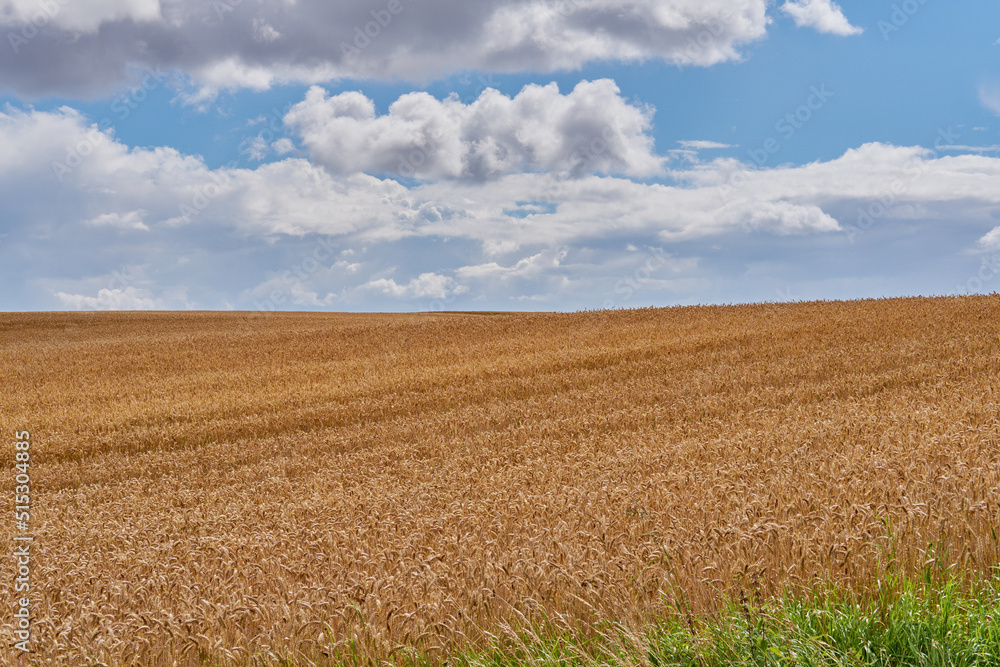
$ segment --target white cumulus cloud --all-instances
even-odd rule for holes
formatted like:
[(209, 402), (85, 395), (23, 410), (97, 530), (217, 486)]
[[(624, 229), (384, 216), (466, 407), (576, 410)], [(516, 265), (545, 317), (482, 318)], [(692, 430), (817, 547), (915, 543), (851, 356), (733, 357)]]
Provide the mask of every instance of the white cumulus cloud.
[(996, 227), (979, 239), (978, 243), (981, 248), (985, 250), (1000, 250), (1000, 227)]
[(863, 29), (852, 25), (845, 16), (840, 6), (832, 0), (787, 0), (781, 7), (781, 11), (789, 15), (799, 27), (811, 27), (820, 32), (843, 36), (862, 34)]
[(445, 299), (454, 294), (462, 294), (468, 289), (457, 284), (454, 278), (431, 272), (426, 272), (404, 284), (399, 284), (393, 279), (382, 279), (374, 280), (365, 284), (360, 288), (379, 292), (397, 299)]
[(68, 294), (64, 292), (57, 292), (56, 297), (66, 306), (74, 310), (151, 310), (157, 308), (157, 302), (147, 290), (130, 287), (122, 289), (101, 289), (96, 296), (91, 296), (79, 294)]
[(357, 91), (330, 96), (320, 87), (311, 88), (303, 101), (291, 108), (284, 121), (300, 135), (313, 160), (336, 173), (367, 172), (431, 178), (466, 178), (482, 180), (524, 171), (564, 171), (578, 174), (600, 172), (649, 177), (662, 171), (662, 160), (654, 152), (650, 132), (652, 109), (629, 105), (613, 80), (581, 81), (569, 94), (561, 94), (556, 84), (526, 86), (513, 99), (489, 88), (468, 105), (453, 97), (440, 101), (426, 93), (410, 93), (396, 100), (385, 115), (376, 115), (373, 101)]

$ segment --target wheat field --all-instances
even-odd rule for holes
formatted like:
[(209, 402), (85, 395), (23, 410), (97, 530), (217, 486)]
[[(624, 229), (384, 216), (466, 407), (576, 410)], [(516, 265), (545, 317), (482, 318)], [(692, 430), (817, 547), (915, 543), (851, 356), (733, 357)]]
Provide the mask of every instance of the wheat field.
[[(415, 651), (435, 659), (543, 624), (587, 634), (609, 619), (636, 625), (673, 613), (696, 623), (730, 597), (764, 597), (836, 585), (864, 594), (891, 572), (919, 572), (931, 563), (976, 578), (1000, 562), (1000, 296), (678, 308), (566, 314), (450, 313), (395, 315), (243, 313), (61, 313), (0, 315), (0, 417), (4, 498), (14, 497), (14, 431), (31, 432), (32, 657), (14, 657), (14, 563), (9, 557), (0, 568), (0, 662), (47, 664), (166, 665), (274, 663), (319, 664), (353, 655), (361, 662), (398, 659)], [(13, 544), (13, 512), (4, 511), (0, 540)]]

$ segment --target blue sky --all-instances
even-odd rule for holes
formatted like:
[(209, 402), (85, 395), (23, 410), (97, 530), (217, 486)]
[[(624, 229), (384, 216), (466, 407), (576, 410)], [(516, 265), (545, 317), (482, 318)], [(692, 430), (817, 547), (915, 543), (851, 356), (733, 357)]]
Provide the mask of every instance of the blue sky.
[(983, 1), (940, 2), (697, 0), (493, 0), (472, 6), (452, 0), (377, 0), (366, 3), (246, 0), (213, 6), (180, 0), (5, 1), (0, 66), (4, 106), (0, 120), (0, 275), (7, 285), (0, 307), (7, 310), (170, 309), (409, 311), (452, 309), (554, 310), (992, 292), (1000, 281), (1000, 6)]

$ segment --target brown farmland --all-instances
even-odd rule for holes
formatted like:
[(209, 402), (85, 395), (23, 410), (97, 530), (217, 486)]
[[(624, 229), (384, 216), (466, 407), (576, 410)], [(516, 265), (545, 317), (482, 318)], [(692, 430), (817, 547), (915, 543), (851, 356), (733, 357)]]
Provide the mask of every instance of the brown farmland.
[[(377, 315), (234, 313), (0, 314), (0, 416), (4, 507), (0, 541), (13, 545), (14, 431), (31, 431), (32, 637), (37, 662), (176, 665), (249, 662), (256, 655), (320, 660), (354, 645), (367, 656), (384, 659), (413, 647), (438, 657), (542, 618), (585, 633), (604, 618), (635, 625), (662, 615), (710, 613), (727, 596), (765, 596), (834, 582), (862, 592), (890, 569), (918, 572), (929, 562), (974, 576), (999, 563), (1000, 455), (1000, 296), (555, 314), (443, 314)], [(14, 562), (8, 556), (0, 570), (0, 663), (13, 664)]]

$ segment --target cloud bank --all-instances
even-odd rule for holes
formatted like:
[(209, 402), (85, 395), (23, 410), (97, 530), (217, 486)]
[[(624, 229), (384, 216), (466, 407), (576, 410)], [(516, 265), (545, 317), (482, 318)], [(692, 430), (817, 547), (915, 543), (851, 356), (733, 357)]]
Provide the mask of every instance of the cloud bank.
[[(447, 130), (435, 145), (449, 150), (428, 163), (425, 181), (401, 181), (364, 172), (382, 169), (386, 159), (355, 155), (327, 165), (321, 149), (327, 141), (346, 140), (351, 132), (369, 142), (365, 128), (398, 129), (405, 147), (413, 138), (410, 117), (396, 109), (378, 117), (361, 95), (332, 96), (315, 89), (294, 112), (305, 143), (311, 127), (317, 134), (317, 163), (296, 156), (246, 169), (209, 169), (201, 159), (169, 148), (134, 148), (99, 130), (74, 110), (0, 112), (0, 214), (7, 223), (3, 277), (56, 307), (82, 308), (219, 307), (344, 307), (377, 299), (419, 305), (433, 300), (497, 298), (542, 305), (573, 292), (586, 303), (615, 286), (616, 272), (656, 267), (660, 277), (643, 284), (672, 294), (703, 288), (705, 256), (715, 244), (751, 243), (763, 234), (772, 239), (811, 238), (854, 249), (912, 226), (969, 239), (967, 252), (985, 252), (998, 248), (997, 218), (1000, 207), (1000, 159), (985, 155), (942, 156), (930, 149), (868, 143), (827, 162), (763, 169), (728, 158), (683, 160), (660, 183), (638, 181), (597, 169), (577, 174), (563, 157), (573, 132), (554, 133), (547, 145), (531, 135), (534, 119), (529, 113), (497, 114), (501, 128), (474, 123), (476, 104), (488, 103), (516, 109), (522, 94), (509, 99), (489, 93), (467, 105), (416, 98), (428, 113), (413, 117), (443, 122)], [(643, 110), (622, 105), (608, 83), (590, 82), (563, 96), (551, 87), (532, 87), (527, 95), (541, 95), (554, 118), (571, 118), (576, 105), (599, 99), (610, 120), (633, 122), (613, 154), (623, 170), (665, 164), (651, 149)], [(476, 172), (472, 148), (488, 140), (514, 154), (501, 168)], [(360, 123), (354, 130), (330, 129), (330, 118)]]
[(740, 48), (766, 35), (766, 0), (558, 0), (550, 3), (536, 0), (380, 0), (372, 3), (332, 2), (328, 0), (216, 0), (48, 0), (8, 0), (0, 5), (0, 34), (5, 34), (8, 48), (0, 48), (0, 79), (9, 90), (28, 95), (97, 95), (127, 80), (131, 71), (151, 67), (186, 72), (201, 86), (266, 88), (278, 82), (316, 83), (347, 78), (426, 80), (452, 73), (457, 66), (496, 72), (568, 70), (601, 60), (632, 62), (656, 59), (671, 63), (705, 66), (740, 58)]

